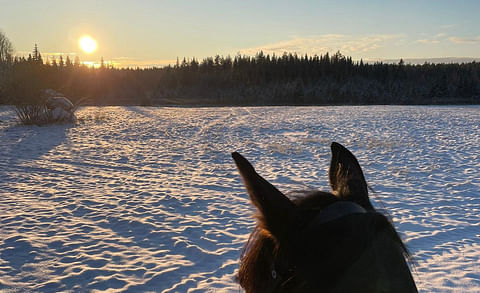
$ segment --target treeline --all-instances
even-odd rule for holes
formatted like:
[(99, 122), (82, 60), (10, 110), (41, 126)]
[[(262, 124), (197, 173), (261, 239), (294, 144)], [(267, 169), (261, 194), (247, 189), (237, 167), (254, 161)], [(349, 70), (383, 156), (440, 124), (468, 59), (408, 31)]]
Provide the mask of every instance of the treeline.
[(45, 89), (51, 89), (63, 94), (74, 102), (83, 99), (86, 104), (97, 105), (151, 104), (151, 98), (155, 89), (157, 88), (161, 73), (156, 69), (118, 69), (102, 64), (98, 69), (82, 64), (77, 57), (72, 61), (68, 56), (64, 59), (61, 55), (58, 60), (44, 61), (40, 53), (34, 50), (34, 54), (29, 54), (28, 58), (20, 57), (11, 58), (8, 66), (9, 70), (4, 81), (0, 81), (0, 103), (7, 104), (31, 104), (42, 103), (45, 98)]
[(201, 105), (305, 105), (346, 104), (480, 104), (480, 63), (408, 65), (401, 61), (397, 64), (356, 62), (340, 53), (310, 56), (287, 53), (280, 56), (258, 53), (254, 56), (218, 56), (202, 59), (178, 60), (175, 65), (161, 68), (137, 69), (119, 69), (103, 64), (98, 68), (87, 67), (77, 59), (72, 61), (69, 57), (45, 62), (36, 48), (28, 58), (5, 58), (1, 60), (0, 103), (7, 104), (32, 103), (40, 102), (44, 89), (52, 89), (62, 93), (74, 101), (87, 98), (87, 104), (104, 105), (149, 105), (154, 104)]
[(156, 92), (157, 99), (166, 101), (191, 103), (195, 100), (215, 104), (287, 105), (362, 104), (480, 104), (480, 63), (475, 62), (460, 64), (437, 64), (409, 65), (400, 60), (399, 64), (390, 64), (379, 62), (372, 64), (365, 63), (361, 60), (356, 62), (338, 52), (331, 56), (327, 53), (319, 56), (300, 56), (290, 53), (285, 53), (281, 56), (269, 55), (259, 52), (254, 57), (244, 56), (207, 58), (199, 62), (195, 59), (178, 62), (175, 66), (164, 68)]

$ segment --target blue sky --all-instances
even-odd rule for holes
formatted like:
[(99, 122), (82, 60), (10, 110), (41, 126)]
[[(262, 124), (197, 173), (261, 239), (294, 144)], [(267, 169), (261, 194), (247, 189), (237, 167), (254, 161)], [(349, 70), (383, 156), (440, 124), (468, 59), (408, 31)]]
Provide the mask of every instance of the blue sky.
[[(322, 54), (339, 50), (346, 55), (367, 60), (411, 58), (480, 57), (480, 1), (472, 0), (445, 1), (439, 0), (393, 1), (218, 1), (211, 0), (169, 1), (156, 0), (118, 1), (20, 0), (0, 0), (0, 28), (13, 43), (19, 55), (32, 51), (35, 42), (45, 57), (56, 53), (78, 55), (82, 61), (99, 61), (100, 57), (123, 66), (142, 66), (161, 65), (174, 61), (176, 57), (199, 58), (216, 55), (253, 54), (259, 50), (280, 55), (283, 51), (313, 54)], [(98, 41), (98, 49), (92, 54), (83, 53), (78, 46), (78, 39), (87, 33)]]

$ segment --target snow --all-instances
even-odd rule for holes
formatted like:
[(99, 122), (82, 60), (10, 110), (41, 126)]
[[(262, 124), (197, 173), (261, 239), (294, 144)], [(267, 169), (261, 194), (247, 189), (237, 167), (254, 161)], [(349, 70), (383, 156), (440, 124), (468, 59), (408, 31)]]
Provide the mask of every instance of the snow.
[(415, 263), (414, 277), (421, 292), (480, 292), (480, 106), (373, 106), (369, 107), (269, 107), (235, 108), (85, 107), (77, 112), (78, 122), (74, 125), (55, 125), (43, 127), (17, 125), (11, 107), (0, 107), (0, 292), (39, 291), (46, 292), (107, 290), (112, 292), (133, 291), (178, 292), (239, 292), (239, 286), (235, 281), (239, 254), (254, 224), (252, 208), (230, 156), (231, 151), (238, 151), (251, 161), (259, 173), (283, 191), (313, 188), (328, 190), (327, 173), (330, 157), (329, 145), (333, 140), (342, 143), (356, 155), (374, 192), (371, 196), (374, 206), (390, 215), (414, 257)]

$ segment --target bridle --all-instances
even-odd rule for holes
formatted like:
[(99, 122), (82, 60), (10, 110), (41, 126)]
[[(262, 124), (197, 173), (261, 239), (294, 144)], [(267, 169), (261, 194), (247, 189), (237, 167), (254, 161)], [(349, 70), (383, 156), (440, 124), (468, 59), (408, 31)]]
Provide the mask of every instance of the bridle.
[[(324, 208), (320, 211), (318, 213), (308, 225), (308, 227), (313, 227), (335, 221), (347, 216), (354, 214), (362, 214), (367, 212), (363, 207), (356, 203), (349, 201), (338, 201), (332, 204), (331, 204)], [(296, 266), (283, 266), (274, 261), (272, 264), (270, 272), (273, 283), (271, 292), (276, 292), (280, 288), (285, 285), (293, 279), (295, 275)]]
[(318, 224), (323, 224), (334, 221), (346, 216), (353, 214), (357, 214), (366, 213), (366, 211), (363, 207), (356, 203), (349, 201), (338, 201), (329, 205), (320, 211), (310, 224), (309, 226), (320, 225)]

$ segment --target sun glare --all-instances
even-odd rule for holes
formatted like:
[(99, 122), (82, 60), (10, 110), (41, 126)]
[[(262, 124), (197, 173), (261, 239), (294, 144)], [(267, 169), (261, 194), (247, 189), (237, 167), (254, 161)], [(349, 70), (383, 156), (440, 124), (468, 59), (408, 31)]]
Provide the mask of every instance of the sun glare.
[(82, 50), (86, 53), (91, 53), (95, 51), (97, 47), (97, 43), (92, 37), (88, 36), (84, 36), (79, 39), (79, 45)]

